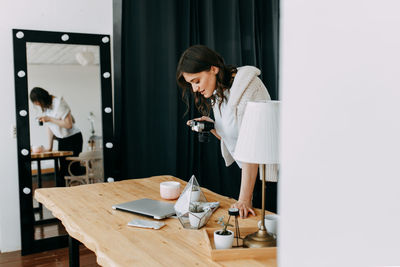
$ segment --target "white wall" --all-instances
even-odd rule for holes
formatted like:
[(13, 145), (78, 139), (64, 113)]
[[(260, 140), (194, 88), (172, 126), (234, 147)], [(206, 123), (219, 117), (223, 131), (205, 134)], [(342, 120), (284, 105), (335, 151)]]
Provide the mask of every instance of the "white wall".
[(400, 136), (400, 77), (400, 0), (350, 0), (325, 1), (317, 0), (282, 0), (281, 98), (283, 102), (282, 117), (282, 175), (280, 185), (280, 210), (281, 214), (279, 266), (387, 266), (400, 265), (400, 170), (399, 166)]
[(11, 138), (10, 131), (11, 125), (15, 125), (15, 109), (14, 86), (12, 28), (57, 31), (62, 31), (107, 34), (111, 34), (113, 25), (112, 18), (112, 0), (87, 0), (83, 1), (75, 0), (64, 1), (44, 0), (31, 1), (27, 0), (2, 0), (0, 11), (0, 71), (1, 91), (0, 104), (0, 120), (2, 127), (0, 134), (1, 145), (0, 164), (1, 173), (0, 178), (0, 248), (1, 252), (11, 251), (20, 249), (20, 236), (18, 182), (16, 140)]

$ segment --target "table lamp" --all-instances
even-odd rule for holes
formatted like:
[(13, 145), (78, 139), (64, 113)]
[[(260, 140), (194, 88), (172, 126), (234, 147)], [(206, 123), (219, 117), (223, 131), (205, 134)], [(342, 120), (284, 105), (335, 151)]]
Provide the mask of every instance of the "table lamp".
[(262, 211), (261, 224), (257, 232), (247, 235), (243, 241), (243, 246), (252, 248), (276, 246), (276, 240), (267, 233), (264, 220), (265, 214), (265, 186), (266, 172), (266, 165), (272, 167), (279, 162), (279, 109), (280, 101), (268, 101), (264, 102), (248, 102), (241, 126), (238, 139), (235, 150), (235, 160), (248, 163), (255, 163), (260, 164), (260, 177), (262, 180)]

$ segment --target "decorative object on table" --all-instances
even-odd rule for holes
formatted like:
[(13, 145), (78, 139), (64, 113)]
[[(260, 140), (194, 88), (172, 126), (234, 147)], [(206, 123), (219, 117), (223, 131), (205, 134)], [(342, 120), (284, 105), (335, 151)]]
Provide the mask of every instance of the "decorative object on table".
[(196, 202), (200, 200), (200, 187), (195, 185), (192, 186), (191, 197), (191, 202)]
[(161, 182), (160, 185), (160, 196), (164, 199), (173, 200), (178, 198), (180, 194), (180, 183), (175, 181), (168, 181), (164, 182)]
[(200, 227), (204, 225), (203, 221), (205, 218), (205, 216), (204, 216), (206, 212), (200, 203), (201, 202), (191, 202), (189, 208), (189, 220), (191, 227), (199, 229)]
[(45, 150), (44, 149), (43, 145), (39, 145), (41, 146), (32, 146), (32, 153), (41, 153)]
[(216, 249), (228, 249), (232, 248), (232, 244), (234, 239), (234, 235), (233, 231), (229, 230), (227, 230), (228, 225), (229, 226), (233, 227), (233, 225), (229, 224), (230, 216), (229, 217), (227, 221), (228, 222), (224, 222), (224, 216), (220, 217), (219, 216), (217, 223), (221, 225), (224, 228), (214, 231), (214, 244)]
[[(219, 206), (219, 202), (207, 202), (207, 201), (194, 175), (193, 175), (185, 187), (176, 203), (174, 207), (176, 214), (183, 227), (189, 229), (198, 229), (204, 226), (208, 221), (213, 211)], [(196, 212), (202, 209), (204, 212)], [(195, 209), (195, 212), (190, 211)]]
[[(264, 221), (267, 232), (271, 235), (276, 239), (277, 237), (277, 229), (279, 217), (279, 215), (275, 214), (267, 214), (269, 215), (265, 215)], [(261, 221), (262, 220), (258, 221), (258, 226), (261, 227)]]
[[(262, 214), (261, 218), (265, 218), (265, 186), (266, 174), (266, 165), (275, 166), (279, 163), (279, 109), (280, 101), (267, 101), (265, 102), (248, 102), (241, 126), (237, 143), (235, 150), (235, 159), (242, 162), (253, 163), (260, 164), (260, 177), (262, 180)], [(245, 237), (243, 241), (244, 247), (249, 247), (253, 248), (261, 247), (276, 246), (276, 241), (273, 236), (269, 235), (266, 229), (264, 220), (260, 220), (262, 221), (258, 231)], [(268, 172), (268, 176), (277, 176), (277, 174), (272, 172)]]
[(161, 222), (145, 220), (141, 219), (133, 219), (132, 221), (128, 222), (127, 226), (132, 226), (144, 228), (150, 228), (158, 230), (158, 229), (162, 228), (165, 224), (166, 223)]
[(230, 217), (230, 216), (234, 216), (235, 220), (235, 233), (236, 243), (236, 247), (239, 247), (240, 232), (239, 227), (238, 219), (239, 213), (239, 209), (235, 208), (229, 208), (228, 211), (229, 216), (228, 221), (229, 223)]

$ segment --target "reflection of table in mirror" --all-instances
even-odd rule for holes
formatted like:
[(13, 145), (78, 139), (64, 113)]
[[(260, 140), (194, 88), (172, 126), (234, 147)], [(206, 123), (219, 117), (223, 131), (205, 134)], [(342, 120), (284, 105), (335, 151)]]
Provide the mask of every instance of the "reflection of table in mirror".
[(31, 161), (36, 161), (37, 163), (38, 188), (42, 187), (42, 179), (41, 161), (44, 160), (54, 160), (54, 167), (56, 186), (59, 186), (59, 180), (64, 177), (60, 177), (59, 168), (59, 159), (68, 157), (69, 156), (73, 155), (73, 151), (50, 151), (52, 152), (31, 153)]
[[(102, 183), (62, 188), (44, 188), (35, 190), (35, 198), (53, 212), (54, 216), (61, 220), (70, 236), (70, 263), (77, 263), (79, 259), (77, 240), (96, 253), (98, 263), (102, 266), (276, 266), (276, 259), (267, 259), (261, 258), (220, 261), (216, 262), (211, 260), (203, 231), (197, 230), (184, 229), (178, 219), (172, 218), (162, 220), (167, 225), (159, 230), (146, 229), (127, 226), (128, 222), (136, 218), (152, 220), (143, 216), (111, 209), (112, 205), (142, 198), (149, 198), (161, 201), (159, 183), (165, 181), (177, 181), (181, 183), (181, 188), (185, 188), (186, 182), (171, 176), (158, 176), (144, 179), (134, 179), (111, 183)], [(216, 221), (217, 217), (225, 216), (227, 219), (229, 206), (234, 203), (234, 199), (222, 196), (203, 188), (202, 189), (208, 202), (220, 201), (220, 207), (213, 214), (205, 227), (220, 228)], [(251, 216), (247, 219), (239, 219), (239, 227), (256, 227), (259, 217)], [(260, 214), (260, 210), (256, 211)]]
[[(61, 177), (59, 169), (59, 161), (61, 158), (65, 158), (69, 156), (73, 155), (73, 151), (51, 151), (49, 152), (31, 153), (31, 161), (37, 161), (37, 169), (36, 173), (37, 177), (37, 188), (42, 188), (42, 175), (41, 160), (54, 160), (54, 172), (55, 186), (60, 186), (60, 180), (65, 178)], [(40, 202), (38, 207), (34, 208), (34, 213), (39, 213), (40, 220), (35, 220), (35, 224), (43, 224), (55, 221), (55, 219), (43, 219), (43, 210), (42, 205)], [(34, 174), (34, 172), (31, 173)]]

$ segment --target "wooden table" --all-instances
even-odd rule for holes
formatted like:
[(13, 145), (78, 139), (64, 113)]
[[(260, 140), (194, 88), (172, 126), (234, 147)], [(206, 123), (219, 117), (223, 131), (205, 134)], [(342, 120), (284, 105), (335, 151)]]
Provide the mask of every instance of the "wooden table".
[(68, 156), (73, 155), (73, 151), (48, 151), (50, 152), (31, 153), (31, 159), (44, 159), (55, 158), (64, 157)]
[[(37, 187), (40, 188), (42, 187), (42, 179), (41, 160), (54, 160), (54, 174), (55, 182), (56, 186), (60, 186), (60, 180), (65, 178), (60, 176), (60, 172), (58, 167), (59, 165), (59, 159), (67, 157), (73, 155), (73, 151), (48, 151), (50, 152), (31, 153), (31, 161), (37, 161), (37, 171), (36, 176), (37, 174), (38, 182)], [(35, 220), (35, 224), (43, 224), (56, 221), (57, 220), (53, 218), (49, 219), (43, 219), (43, 212), (42, 205), (40, 202), (38, 207), (34, 207), (34, 212), (39, 214), (41, 220)]]
[[(180, 182), (183, 190), (186, 182), (171, 176), (157, 176), (148, 178), (127, 180), (111, 183), (101, 183), (65, 188), (44, 188), (35, 190), (35, 198), (46, 206), (64, 225), (70, 236), (82, 243), (96, 254), (98, 264), (105, 266), (276, 266), (276, 259), (247, 259), (232, 261), (222, 261), (216, 262), (212, 261), (208, 253), (207, 244), (202, 230), (191, 230), (183, 228), (178, 219), (173, 218), (165, 219), (166, 226), (158, 230), (146, 229), (127, 226), (128, 222), (135, 218), (148, 219), (142, 216), (111, 209), (114, 204), (135, 200), (146, 197), (162, 201), (159, 194), (159, 182), (172, 180)], [(220, 208), (216, 210), (205, 227), (221, 227), (214, 221), (219, 217), (227, 214), (227, 210), (235, 200), (217, 194), (203, 188), (207, 201), (220, 201)], [(250, 227), (256, 225), (259, 218), (252, 216), (247, 219), (239, 219), (239, 227)]]
[[(59, 180), (62, 177), (59, 177), (59, 173), (58, 166), (58, 161), (60, 158), (64, 158), (73, 155), (73, 151), (51, 151), (49, 152), (31, 153), (31, 161), (37, 161), (37, 167), (38, 183), (38, 187), (40, 188), (42, 187), (41, 170), (41, 161), (44, 160), (49, 160), (53, 159), (54, 161), (54, 168), (55, 174), (56, 186), (60, 185), (59, 184)], [(58, 180), (57, 178), (58, 176), (59, 178)]]

